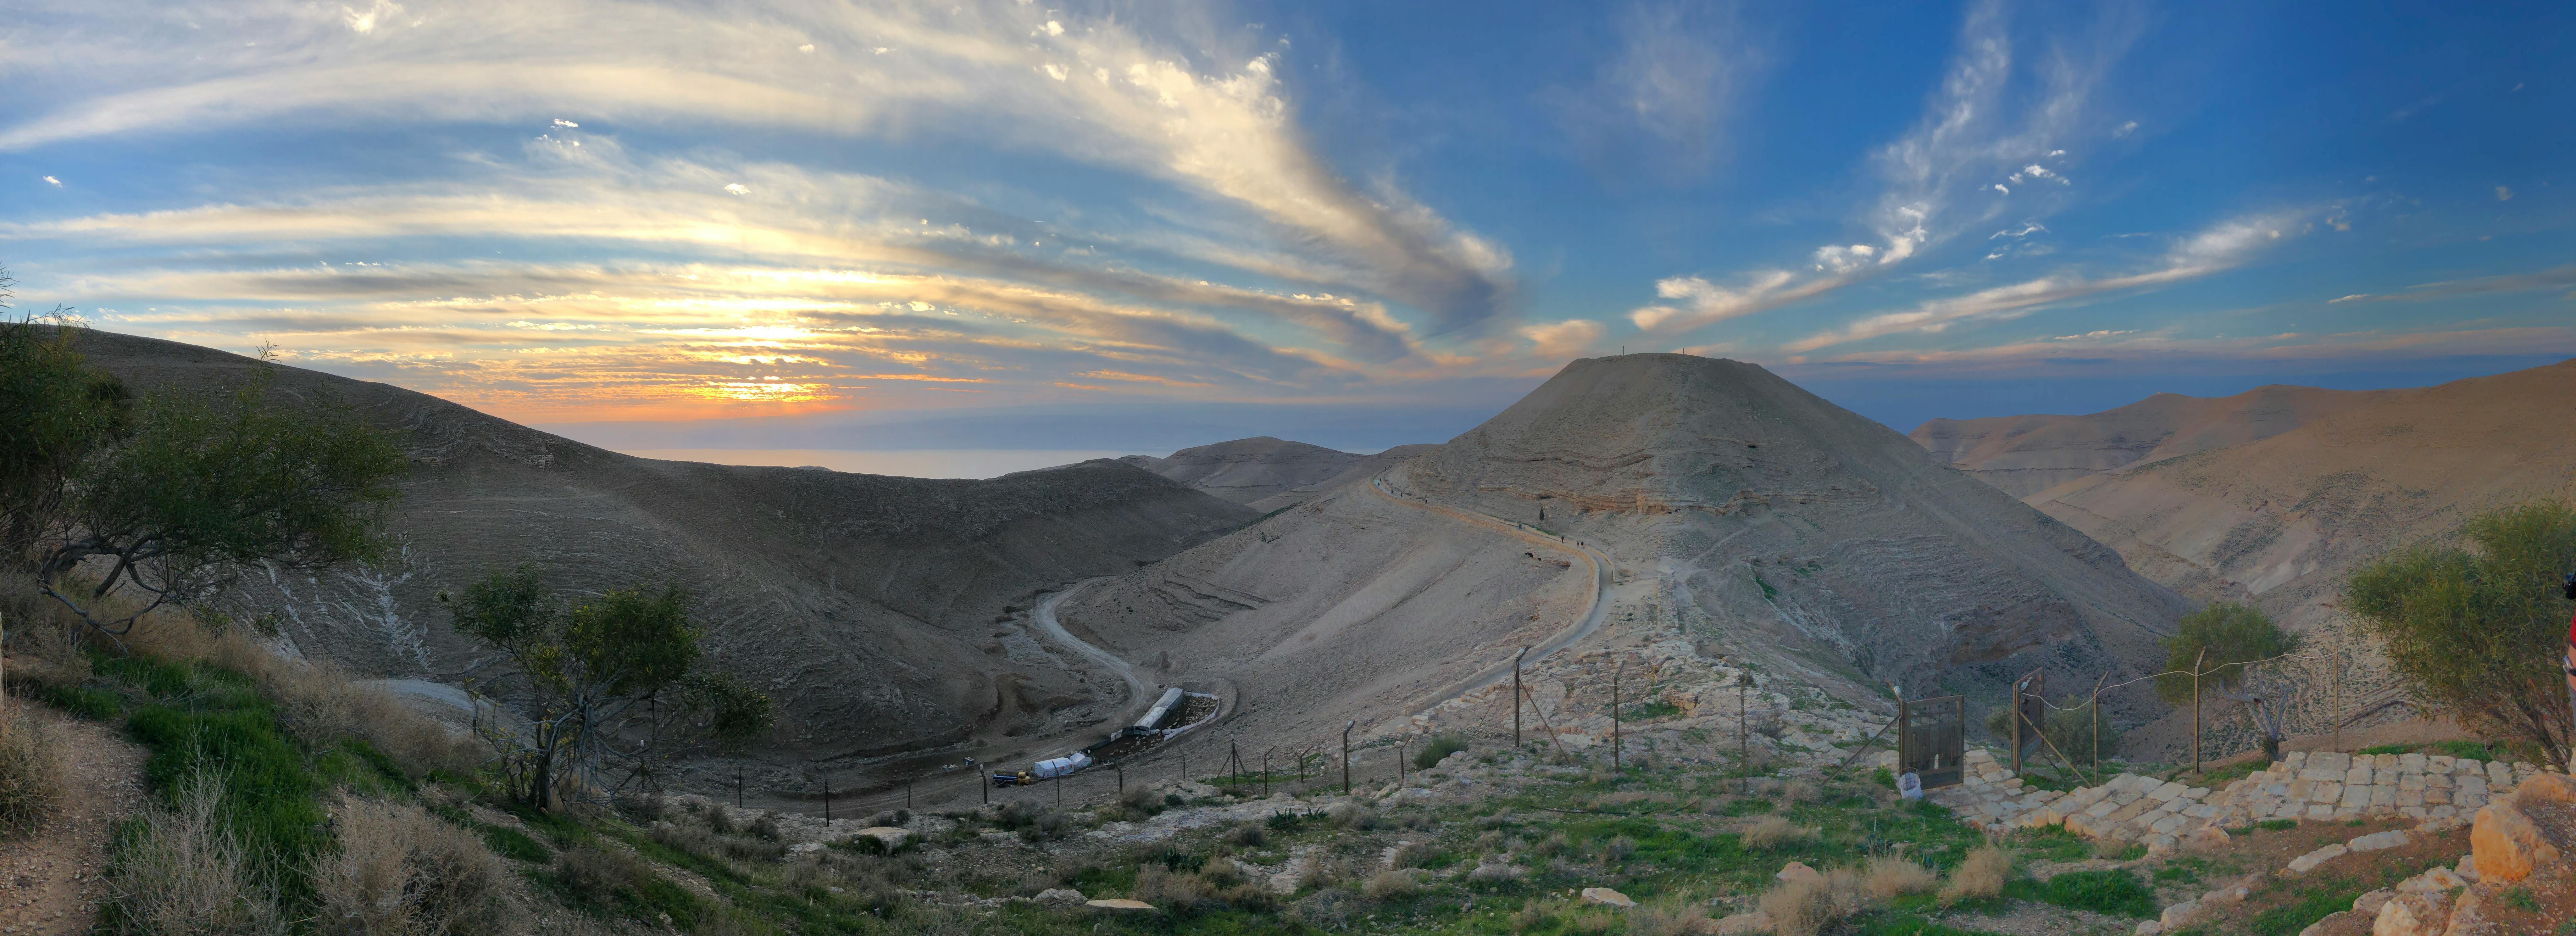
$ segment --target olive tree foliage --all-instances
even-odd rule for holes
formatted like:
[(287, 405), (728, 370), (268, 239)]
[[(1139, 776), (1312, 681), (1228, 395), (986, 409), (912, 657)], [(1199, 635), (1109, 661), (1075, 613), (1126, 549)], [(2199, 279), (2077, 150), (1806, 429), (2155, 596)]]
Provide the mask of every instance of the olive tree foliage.
[(228, 394), (153, 393), (134, 399), (120, 383), (87, 367), (70, 343), (75, 329), (62, 319), (0, 322), (0, 537), (0, 561), (32, 577), (40, 594), (57, 601), (113, 641), (152, 609), (213, 599), (253, 566), (309, 569), (381, 556), (389, 544), (384, 521), (409, 462), (391, 436), (364, 423), (351, 408), (329, 397), (290, 399), (275, 390), (277, 367), (265, 358), (242, 385)]
[(2242, 703), (2261, 738), (2265, 755), (2277, 760), (2286, 735), (2278, 704), (2296, 689), (2261, 664), (2292, 652), (2300, 643), (2298, 636), (2282, 630), (2269, 616), (2252, 606), (2231, 602), (2216, 602), (2180, 619), (2176, 635), (2158, 641), (2167, 651), (2165, 671), (2154, 681), (2159, 697), (2172, 704), (2185, 705), (2193, 701), (2196, 671), (2198, 692)]
[(2345, 586), (2344, 608), (2384, 642), (2395, 669), (2418, 699), (2443, 709), (2474, 730), (2533, 742), (2561, 771), (2570, 767), (2571, 717), (2568, 684), (2559, 669), (2569, 625), (2570, 604), (2560, 586), (2561, 576), (2576, 568), (2576, 508), (2562, 502), (2539, 502), (2482, 513), (2465, 522), (2456, 541), (2427, 542), (2389, 554), (2353, 572)]
[(528, 697), (523, 719), (478, 707), (477, 731), (494, 746), (514, 796), (540, 809), (553, 809), (558, 784), (568, 773), (590, 789), (614, 790), (647, 773), (655, 760), (674, 752), (671, 743), (707, 739), (736, 752), (772, 727), (771, 700), (731, 677), (703, 670), (699, 629), (689, 620), (689, 594), (676, 586), (640, 586), (613, 590), (589, 600), (569, 604), (551, 592), (540, 568), (527, 564), (483, 579), (439, 600), (449, 605), (458, 630), (500, 651), (526, 681)]

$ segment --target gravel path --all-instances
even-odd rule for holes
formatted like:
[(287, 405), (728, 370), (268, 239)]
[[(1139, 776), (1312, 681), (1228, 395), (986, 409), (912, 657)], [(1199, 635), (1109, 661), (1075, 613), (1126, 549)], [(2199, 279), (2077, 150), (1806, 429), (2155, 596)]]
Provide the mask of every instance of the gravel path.
[(0, 935), (17, 936), (87, 933), (95, 927), (106, 888), (99, 871), (105, 865), (111, 832), (144, 801), (143, 766), (149, 752), (121, 737), (111, 726), (73, 719), (47, 707), (13, 699), (0, 699), (0, 705), (23, 706), (30, 716), (57, 734), (60, 748), (72, 757), (69, 801), (36, 837), (23, 841), (0, 842)]

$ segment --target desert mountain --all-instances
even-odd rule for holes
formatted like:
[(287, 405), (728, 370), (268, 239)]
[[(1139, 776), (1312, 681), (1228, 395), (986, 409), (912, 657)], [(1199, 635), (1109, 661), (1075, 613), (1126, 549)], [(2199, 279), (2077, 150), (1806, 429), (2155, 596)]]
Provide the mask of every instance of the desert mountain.
[(1961, 420), (1933, 419), (1918, 427), (1908, 436), (1942, 462), (1952, 465), (2014, 496), (2023, 498), (2082, 477), (2267, 438), (2303, 426), (2327, 415), (2387, 398), (2393, 391), (2341, 391), (2286, 385), (2268, 385), (2228, 397), (2202, 398), (2164, 392), (2112, 410), (2082, 416), (2030, 415)]
[(1165, 458), (1138, 455), (1122, 457), (1122, 461), (1208, 493), (1267, 512), (1299, 502), (1356, 477), (1368, 476), (1434, 447), (1427, 445), (1402, 445), (1370, 456), (1262, 436), (1182, 449)]
[(1314, 731), (1402, 716), (1495, 672), (1519, 646), (1545, 643), (1581, 620), (1598, 585), (1612, 632), (1686, 631), (1707, 646), (1856, 699), (1892, 680), (1914, 693), (1985, 692), (2034, 664), (2090, 673), (2128, 670), (2184, 607), (2181, 598), (2131, 573), (2111, 550), (1929, 457), (1902, 436), (1828, 403), (1753, 365), (1669, 353), (1575, 361), (1529, 396), (1475, 430), (1368, 477), (1353, 477), (1291, 510), (1077, 594), (1063, 607), (1064, 620), (1093, 641), (1159, 664), (1168, 679), (1232, 683), (1246, 700), (1244, 730)]
[(1815, 396), (1753, 364), (1670, 354), (1641, 354), (1575, 362), (1501, 415), (1402, 468), (1406, 483), (1430, 497), (1546, 527), (1609, 548), (1622, 564), (1657, 571), (1671, 606), (1748, 652), (1769, 643), (1791, 648), (1871, 683), (1894, 682), (1917, 694), (1943, 686), (1974, 690), (2042, 662), (2095, 674), (2140, 661), (2182, 608), (2180, 599), (2129, 571), (2114, 552), (1932, 458), (1902, 436)]
[(2027, 498), (2035, 506), (2120, 551), (2135, 569), (2176, 589), (2206, 599), (2254, 599), (2296, 624), (2319, 619), (2341, 576), (2356, 564), (2391, 547), (2446, 533), (2480, 510), (2536, 498), (2576, 495), (2576, 434), (2557, 430), (2576, 418), (2576, 359), (2553, 365), (2415, 390), (2384, 391), (2267, 438), (2075, 480)]
[[(392, 522), (402, 550), (385, 569), (344, 568), (318, 576), (255, 576), (244, 606), (282, 611), (285, 639), (297, 653), (337, 660), (365, 674), (455, 681), (475, 669), (483, 654), (455, 633), (434, 595), (521, 562), (539, 562), (563, 589), (587, 594), (648, 580), (676, 581), (692, 589), (716, 661), (767, 689), (780, 704), (779, 749), (817, 757), (949, 743), (984, 728), (1019, 732), (1038, 722), (1079, 720), (1090, 705), (1112, 708), (1125, 687), (1063, 660), (1014, 626), (997, 624), (1036, 593), (1066, 582), (1132, 569), (1231, 530), (1259, 514), (1126, 465), (1104, 459), (990, 480), (935, 480), (650, 460), (593, 448), (409, 390), (283, 367), (278, 388), (293, 397), (337, 396), (379, 426), (400, 431), (416, 466)], [(89, 362), (138, 386), (212, 390), (238, 385), (255, 361), (196, 346), (88, 330), (78, 340)]]

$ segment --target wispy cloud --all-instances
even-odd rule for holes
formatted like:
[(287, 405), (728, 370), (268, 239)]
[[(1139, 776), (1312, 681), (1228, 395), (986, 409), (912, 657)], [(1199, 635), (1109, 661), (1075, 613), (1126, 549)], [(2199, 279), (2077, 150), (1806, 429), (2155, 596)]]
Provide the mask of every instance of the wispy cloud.
[(1952, 297), (1928, 300), (1911, 309), (1867, 316), (1844, 327), (1818, 333), (1785, 345), (1785, 350), (1802, 353), (1825, 347), (1907, 332), (1940, 332), (1963, 322), (2015, 318), (2040, 309), (2071, 304), (2103, 295), (2153, 288), (2202, 277), (2240, 265), (2285, 236), (2298, 233), (2301, 216), (2292, 214), (2245, 217), (2221, 223), (2175, 244), (2155, 268), (2126, 275), (2095, 278), (2068, 272)]
[(1746, 93), (1758, 85), (1775, 60), (1762, 35), (1747, 24), (1737, 3), (1705, 4), (1635, 4), (1611, 14), (1617, 48), (1599, 67), (1590, 85), (1579, 89), (1553, 87), (1540, 96), (1583, 157), (1607, 179), (1623, 179), (1642, 171), (1670, 184), (1702, 179), (1725, 153), (1734, 129), (1729, 125)]
[[(1922, 251), (1991, 223), (2007, 203), (1990, 193), (2012, 194), (2003, 181), (2072, 189), (2064, 173), (2070, 141), (2099, 132), (2090, 107), (2111, 70), (2134, 43), (2140, 28), (2130, 12), (2115, 6), (2083, 30), (2053, 38), (2034, 62), (2017, 64), (2011, 21), (2001, 0), (1979, 0), (1966, 12), (1942, 80), (1915, 126), (1871, 158), (1880, 193), (1859, 221), (1868, 239), (1813, 248), (1801, 272), (1773, 268), (1742, 274), (1740, 287), (1716, 287), (1708, 277), (1668, 278), (1657, 283), (1660, 298), (1693, 298), (1688, 306), (1651, 305), (1631, 312), (1632, 321), (1650, 333), (1675, 334), (1820, 296), (1909, 261)], [(2010, 209), (2028, 218), (2043, 217), (2059, 205), (2054, 198), (2015, 202)], [(2026, 71), (2037, 87), (2016, 95), (2016, 76)]]
[(2353, 294), (2330, 300), (2330, 304), (2356, 302), (2419, 301), (2495, 293), (2523, 292), (2576, 287), (2576, 263), (2528, 273), (2520, 273), (2418, 284), (2398, 292), (2382, 294)]
[[(1366, 288), (1429, 313), (1439, 331), (1471, 328), (1510, 309), (1515, 288), (1509, 253), (1388, 186), (1363, 191), (1306, 145), (1268, 53), (1194, 49), (1141, 33), (1130, 19), (1086, 20), (998, 1), (936, 10), (899, 4), (810, 7), (782, 2), (756, 10), (559, 0), (533, 4), (464, 4), (414, 16), (387, 2), (348, 16), (283, 6), (183, 30), (178, 12), (146, 4), (123, 12), (153, 28), (74, 30), (41, 57), (89, 95), (0, 130), (0, 150), (22, 150), (84, 137), (197, 129), (234, 124), (320, 122), (394, 112), (433, 121), (572, 120), (556, 115), (573, 112), (640, 125), (734, 124), (853, 135), (948, 133), (1145, 173), (1251, 212), (1278, 228), (1282, 240), (1362, 272)], [(1211, 56), (1231, 64), (1207, 69), (1189, 64)], [(1082, 80), (1053, 80), (1047, 67)]]

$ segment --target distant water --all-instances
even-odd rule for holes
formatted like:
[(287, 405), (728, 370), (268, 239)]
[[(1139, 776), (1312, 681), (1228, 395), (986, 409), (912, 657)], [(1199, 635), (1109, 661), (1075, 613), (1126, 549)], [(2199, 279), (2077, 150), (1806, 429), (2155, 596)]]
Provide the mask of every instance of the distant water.
[(1133, 453), (1116, 451), (1032, 449), (924, 449), (900, 450), (747, 449), (621, 449), (627, 454), (648, 458), (739, 465), (800, 467), (818, 466), (844, 472), (928, 478), (989, 478), (1013, 472), (1070, 464), (1096, 458), (1113, 458)]

